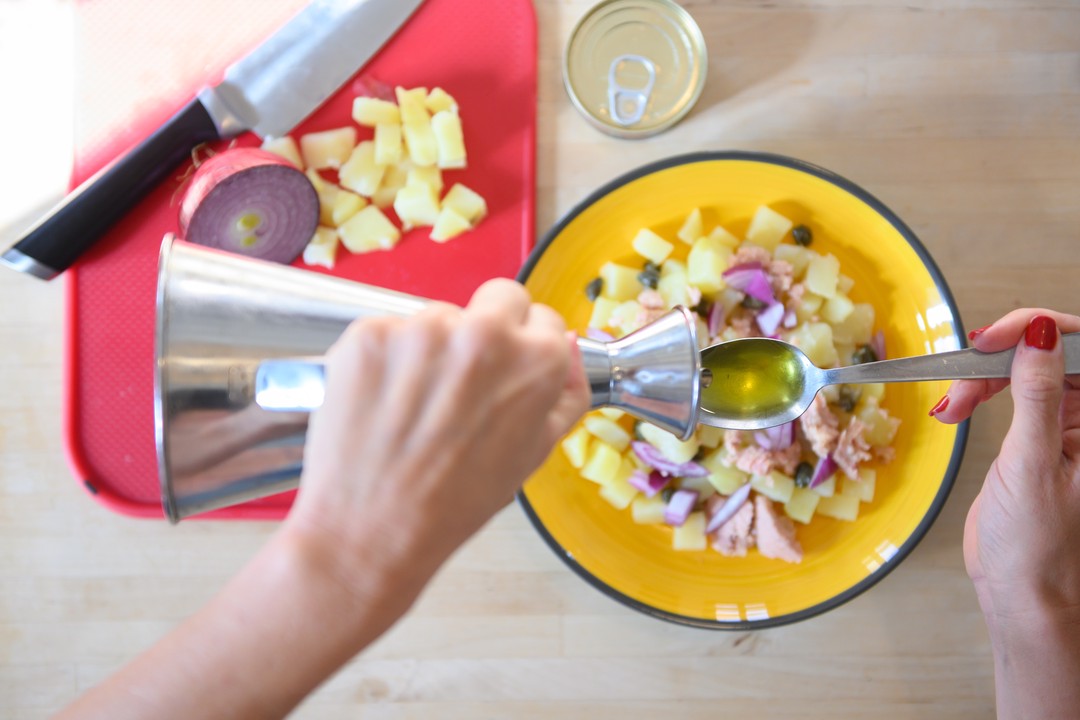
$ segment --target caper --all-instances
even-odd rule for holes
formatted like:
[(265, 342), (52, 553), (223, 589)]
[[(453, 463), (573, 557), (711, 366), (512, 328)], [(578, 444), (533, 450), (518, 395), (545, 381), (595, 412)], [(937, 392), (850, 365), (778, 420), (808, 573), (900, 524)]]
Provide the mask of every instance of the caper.
[(659, 282), (659, 272), (652, 272), (645, 270), (637, 275), (637, 278), (642, 285), (650, 289), (656, 289)]
[(588, 283), (585, 288), (585, 293), (590, 302), (594, 302), (599, 296), (603, 289), (603, 278), (597, 277)]
[(805, 225), (799, 225), (793, 228), (792, 233), (794, 241), (799, 245), (805, 247), (809, 246), (812, 242), (813, 239), (811, 230)]
[(713, 303), (707, 300), (703, 299), (691, 309), (703, 319), (707, 321), (711, 313), (713, 304)]
[(861, 364), (875, 362), (879, 360), (875, 351), (869, 344), (860, 346), (852, 353), (852, 360), (854, 364)]
[(751, 310), (760, 310), (765, 308), (766, 304), (760, 300), (747, 294), (741, 302), (742, 307)]
[(797, 487), (804, 488), (809, 487), (813, 476), (813, 466), (807, 462), (800, 462), (796, 469), (794, 481)]
[(661, 490), (661, 498), (665, 503), (669, 503), (676, 490), (669, 485)]
[(839, 391), (838, 405), (845, 411), (849, 413), (853, 411), (861, 395), (861, 390), (850, 386), (842, 386)]

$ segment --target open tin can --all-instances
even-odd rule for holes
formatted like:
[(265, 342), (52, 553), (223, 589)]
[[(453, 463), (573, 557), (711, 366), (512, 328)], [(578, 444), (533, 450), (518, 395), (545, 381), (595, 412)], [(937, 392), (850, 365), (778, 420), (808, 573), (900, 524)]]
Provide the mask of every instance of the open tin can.
[(573, 30), (565, 52), (563, 72), (566, 90), (573, 103), (590, 123), (605, 133), (624, 138), (642, 138), (657, 134), (673, 126), (686, 116), (700, 98), (707, 75), (707, 50), (701, 30), (688, 12), (671, 0), (605, 0), (588, 11)]

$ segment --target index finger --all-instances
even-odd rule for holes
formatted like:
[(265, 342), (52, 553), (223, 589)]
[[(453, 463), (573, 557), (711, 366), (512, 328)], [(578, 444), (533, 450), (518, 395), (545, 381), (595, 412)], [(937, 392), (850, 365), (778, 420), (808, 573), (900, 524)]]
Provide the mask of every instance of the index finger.
[(470, 317), (488, 317), (500, 321), (508, 321), (515, 325), (523, 324), (528, 316), (531, 303), (530, 296), (521, 284), (505, 278), (497, 278), (486, 282), (476, 290), (465, 310), (465, 314)]
[(1015, 347), (1034, 317), (1041, 315), (1053, 318), (1062, 333), (1080, 332), (1080, 317), (1047, 309), (1033, 308), (1020, 308), (1009, 313), (992, 324), (969, 333), (969, 337), (974, 347), (983, 352), (996, 352)]

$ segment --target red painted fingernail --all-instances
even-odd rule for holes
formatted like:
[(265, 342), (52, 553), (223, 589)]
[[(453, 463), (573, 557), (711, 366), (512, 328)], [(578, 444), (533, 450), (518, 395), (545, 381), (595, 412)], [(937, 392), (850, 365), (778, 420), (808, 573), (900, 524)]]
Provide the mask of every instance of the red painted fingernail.
[(980, 328), (973, 330), (968, 333), (968, 337), (970, 341), (974, 341), (976, 337), (980, 335), (991, 327), (991, 325), (987, 325)]
[(949, 404), (949, 397), (946, 393), (938, 402), (929, 412), (929, 416), (933, 417), (937, 414), (946, 410)]
[(1028, 347), (1044, 350), (1053, 350), (1057, 341), (1057, 325), (1053, 318), (1046, 316), (1037, 316), (1030, 321), (1025, 334), (1025, 342)]

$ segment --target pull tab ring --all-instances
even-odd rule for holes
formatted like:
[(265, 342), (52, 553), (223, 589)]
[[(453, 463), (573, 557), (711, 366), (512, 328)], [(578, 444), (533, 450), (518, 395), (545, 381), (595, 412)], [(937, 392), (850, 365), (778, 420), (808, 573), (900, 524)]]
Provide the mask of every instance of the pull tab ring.
[[(644, 116), (656, 79), (656, 66), (651, 60), (639, 55), (627, 54), (616, 57), (609, 68), (608, 89), (608, 101), (612, 119), (621, 126), (628, 126), (638, 123)], [(631, 88), (621, 85), (617, 77), (617, 69), (623, 63), (635, 63), (645, 68), (649, 79), (643, 88)], [(624, 103), (627, 109), (624, 113)]]

